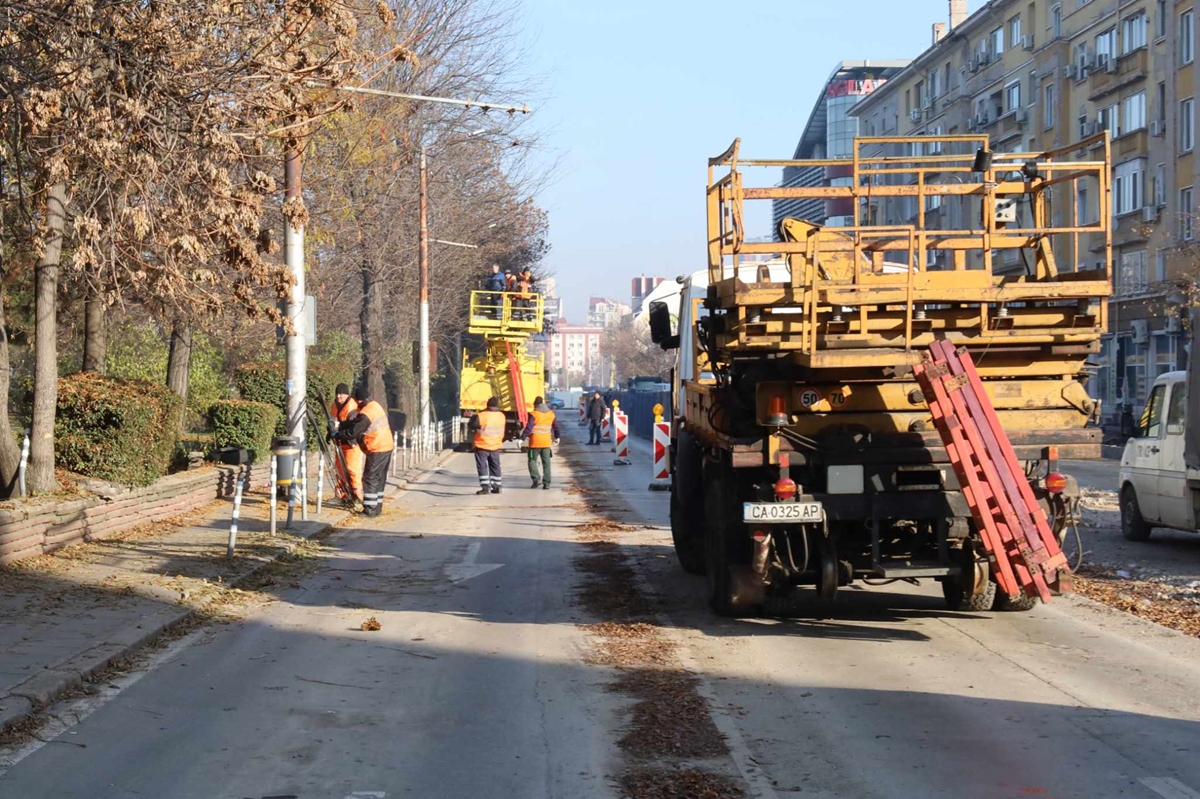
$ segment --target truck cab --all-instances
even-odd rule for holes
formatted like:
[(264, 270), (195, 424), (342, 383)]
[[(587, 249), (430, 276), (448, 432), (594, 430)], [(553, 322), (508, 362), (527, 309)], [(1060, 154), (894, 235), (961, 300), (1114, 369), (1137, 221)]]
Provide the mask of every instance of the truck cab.
[(1126, 443), (1119, 473), (1120, 504), (1123, 536), (1132, 541), (1146, 541), (1155, 526), (1197, 532), (1197, 490), (1200, 486), (1200, 473), (1188, 469), (1185, 460), (1185, 436), (1187, 423), (1188, 382), (1185, 370), (1162, 374), (1156, 379), (1141, 415), (1135, 435)]

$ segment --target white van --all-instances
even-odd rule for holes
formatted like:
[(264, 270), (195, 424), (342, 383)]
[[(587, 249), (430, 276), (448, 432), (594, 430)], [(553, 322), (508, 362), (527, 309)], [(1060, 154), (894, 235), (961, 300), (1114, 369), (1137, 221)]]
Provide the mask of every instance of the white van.
[(1187, 418), (1188, 373), (1184, 370), (1159, 375), (1152, 388), (1135, 435), (1126, 443), (1119, 472), (1120, 503), (1122, 531), (1127, 540), (1146, 541), (1155, 526), (1197, 532), (1197, 500), (1200, 495), (1200, 471), (1188, 469), (1185, 460), (1185, 437)]

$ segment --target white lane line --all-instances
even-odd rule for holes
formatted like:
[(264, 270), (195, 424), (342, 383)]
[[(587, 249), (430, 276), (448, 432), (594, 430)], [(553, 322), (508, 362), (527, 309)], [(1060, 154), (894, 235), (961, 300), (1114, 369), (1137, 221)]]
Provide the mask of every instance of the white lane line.
[(344, 799), (385, 799), (387, 793), (380, 791), (357, 791), (347, 795)]
[(477, 564), (476, 561), (482, 542), (474, 542), (469, 545), (463, 560), (460, 564), (449, 564), (444, 567), (447, 578), (453, 583), (462, 582), (480, 576), (501, 567), (505, 564)]
[(14, 766), (46, 745), (53, 742), (136, 683), (157, 667), (173, 658), (190, 645), (207, 630), (201, 628), (173, 642), (162, 651), (146, 661), (140, 669), (110, 681), (100, 688), (97, 694), (52, 705), (43, 713), (49, 717), (45, 724), (35, 732), (39, 737), (18, 748), (0, 748), (0, 780)]
[(1153, 791), (1164, 799), (1200, 799), (1200, 794), (1186, 785), (1174, 778), (1154, 777), (1146, 777), (1139, 780), (1141, 784)]

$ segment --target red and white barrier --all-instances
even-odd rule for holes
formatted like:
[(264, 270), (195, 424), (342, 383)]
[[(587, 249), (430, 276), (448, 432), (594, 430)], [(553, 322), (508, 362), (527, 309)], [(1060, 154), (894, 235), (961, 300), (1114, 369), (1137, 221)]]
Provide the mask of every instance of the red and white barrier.
[(604, 417), (601, 423), (601, 437), (603, 441), (612, 441), (612, 436), (611, 423), (612, 411), (606, 408)]
[(670, 423), (658, 421), (653, 424), (653, 476), (648, 490), (670, 490), (671, 485), (670, 474)]
[(580, 397), (578, 425), (585, 426), (588, 424), (586, 411), (587, 409), (587, 402), (586, 397)]
[(630, 465), (629, 454), (628, 429), (628, 416), (618, 409), (614, 408), (613, 413), (615, 424), (615, 447), (616, 457), (613, 465)]

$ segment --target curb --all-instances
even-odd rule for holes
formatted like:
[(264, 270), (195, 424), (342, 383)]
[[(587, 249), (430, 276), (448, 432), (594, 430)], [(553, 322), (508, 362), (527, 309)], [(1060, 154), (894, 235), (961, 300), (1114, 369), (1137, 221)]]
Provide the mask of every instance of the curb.
[[(78, 686), (106, 668), (114, 661), (126, 658), (180, 624), (187, 622), (205, 611), (211, 601), (194, 608), (163, 608), (137, 622), (118, 629), (106, 639), (72, 656), (57, 666), (49, 667), (20, 683), (0, 698), (0, 734), (39, 712), (70, 690)], [(439, 468), (455, 453), (449, 448), (426, 463), (389, 479), (398, 483), (384, 496), (395, 496), (405, 491), (422, 476)], [(293, 551), (294, 546), (287, 545), (278, 552), (229, 584), (230, 588), (239, 588), (277, 561), (280, 557)], [(298, 536), (309, 541), (325, 534), (341, 525), (352, 513), (344, 512), (339, 516), (320, 522), (308, 533)]]

